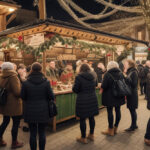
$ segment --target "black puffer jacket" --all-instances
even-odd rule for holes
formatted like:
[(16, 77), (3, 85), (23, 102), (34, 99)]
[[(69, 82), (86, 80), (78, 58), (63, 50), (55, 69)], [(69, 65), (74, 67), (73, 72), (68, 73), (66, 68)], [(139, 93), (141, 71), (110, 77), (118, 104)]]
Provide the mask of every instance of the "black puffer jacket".
[(132, 95), (131, 96), (127, 96), (127, 108), (131, 109), (135, 109), (138, 108), (138, 72), (136, 68), (129, 68), (127, 71), (127, 76), (126, 81), (131, 88), (132, 92)]
[(49, 115), (48, 104), (48, 100), (54, 100), (54, 95), (52, 89), (51, 89), (49, 81), (46, 79), (42, 73), (31, 73), (28, 78), (27, 81), (23, 82), (22, 86), (21, 95), (22, 100), (23, 98), (24, 104), (24, 118), (25, 122), (32, 123), (45, 123), (49, 121)]
[(80, 117), (81, 118), (86, 118), (94, 116), (99, 114), (98, 107), (98, 103), (95, 89), (96, 87), (96, 81), (94, 76), (93, 73), (89, 72), (85, 73), (81, 73), (76, 77), (75, 82), (73, 88), (73, 92), (77, 93), (76, 106), (76, 116)]
[(124, 74), (120, 75), (121, 71), (117, 68), (112, 68), (114, 69), (111, 69), (107, 72), (106, 73), (104, 76), (104, 77), (101, 88), (103, 89), (102, 98), (102, 103), (103, 105), (108, 107), (111, 106), (111, 107), (120, 106), (124, 104), (125, 104), (125, 98), (120, 98), (114, 97), (113, 93), (112, 92), (112, 86), (114, 81), (110, 75), (111, 74), (114, 78), (115, 79), (119, 79), (121, 76), (123, 79), (123, 75)]

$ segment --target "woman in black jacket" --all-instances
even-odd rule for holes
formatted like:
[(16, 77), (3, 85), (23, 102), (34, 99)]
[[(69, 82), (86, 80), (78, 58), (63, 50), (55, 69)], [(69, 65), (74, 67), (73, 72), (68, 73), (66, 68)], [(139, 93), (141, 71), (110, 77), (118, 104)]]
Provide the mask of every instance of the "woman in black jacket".
[(132, 60), (126, 60), (124, 64), (125, 68), (126, 72), (125, 70), (127, 76), (126, 79), (127, 84), (130, 86), (132, 93), (132, 95), (128, 96), (127, 97), (127, 107), (129, 110), (131, 115), (132, 121), (131, 125), (128, 129), (124, 130), (128, 132), (134, 131), (138, 128), (137, 123), (137, 115), (136, 110), (138, 107), (138, 71), (137, 71), (135, 62)]
[(83, 64), (80, 68), (80, 72), (79, 73), (76, 77), (75, 82), (73, 88), (73, 92), (77, 93), (76, 106), (76, 116), (80, 118), (80, 122), (81, 138), (78, 138), (77, 141), (85, 144), (87, 143), (86, 134), (86, 118), (89, 118), (90, 128), (90, 132), (88, 136), (88, 139), (93, 141), (94, 139), (94, 133), (95, 123), (94, 116), (99, 114), (98, 107), (98, 103), (95, 89), (97, 85), (97, 78), (96, 80), (95, 75), (96, 73), (91, 71), (89, 66), (87, 64)]
[(37, 140), (36, 142), (37, 135), (37, 131), (39, 135), (39, 150), (44, 150), (46, 141), (45, 132), (46, 122), (47, 124), (50, 118), (49, 116), (48, 101), (50, 100), (54, 100), (54, 95), (49, 82), (42, 73), (42, 67), (39, 63), (35, 62), (37, 63), (32, 64), (31, 71), (26, 81), (22, 83), (21, 98), (23, 99), (24, 103), (24, 120), (29, 124), (30, 132), (30, 146), (31, 150), (36, 150), (37, 148)]
[[(113, 135), (117, 133), (117, 129), (121, 118), (121, 113), (120, 109), (121, 105), (125, 104), (125, 99), (124, 97), (120, 98), (114, 96), (112, 92), (112, 91), (114, 80), (116, 80), (120, 78), (124, 78), (123, 74), (122, 73), (119, 68), (119, 66), (117, 62), (112, 61), (108, 63), (106, 75), (105, 73), (101, 88), (102, 94), (102, 104), (107, 107), (108, 121), (109, 127), (108, 125), (108, 130), (107, 130), (101, 133), (105, 135), (115, 136)], [(115, 125), (114, 123), (113, 108), (115, 108), (115, 112), (116, 116)]]

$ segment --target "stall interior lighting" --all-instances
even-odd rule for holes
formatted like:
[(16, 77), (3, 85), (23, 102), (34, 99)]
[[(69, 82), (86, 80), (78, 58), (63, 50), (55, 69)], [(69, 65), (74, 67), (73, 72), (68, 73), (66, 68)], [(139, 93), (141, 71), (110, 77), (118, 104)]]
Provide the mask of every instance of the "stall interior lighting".
[(9, 8), (9, 12), (12, 12), (16, 10), (13, 8)]

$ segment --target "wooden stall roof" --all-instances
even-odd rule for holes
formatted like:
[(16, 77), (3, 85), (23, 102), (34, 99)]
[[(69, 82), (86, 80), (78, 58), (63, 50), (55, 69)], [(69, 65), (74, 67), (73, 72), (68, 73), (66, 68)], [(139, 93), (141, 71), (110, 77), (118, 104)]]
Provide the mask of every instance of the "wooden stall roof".
[(0, 1), (0, 15), (6, 15), (6, 16), (10, 14), (16, 10), (22, 6), (17, 5), (14, 3), (10, 3), (2, 1)]
[(129, 42), (136, 42), (148, 45), (148, 42), (139, 40), (133, 39), (129, 37), (121, 36), (105, 32), (91, 29), (78, 25), (52, 19), (47, 19), (45, 20), (39, 20), (35, 22), (18, 26), (0, 32), (0, 37), (4, 36), (8, 36), (14, 38), (21, 36), (29, 35), (42, 32), (47, 32), (56, 33), (65, 36), (69, 37), (73, 37), (73, 36), (79, 39), (94, 41), (102, 43), (113, 44), (119, 45), (131, 43)]

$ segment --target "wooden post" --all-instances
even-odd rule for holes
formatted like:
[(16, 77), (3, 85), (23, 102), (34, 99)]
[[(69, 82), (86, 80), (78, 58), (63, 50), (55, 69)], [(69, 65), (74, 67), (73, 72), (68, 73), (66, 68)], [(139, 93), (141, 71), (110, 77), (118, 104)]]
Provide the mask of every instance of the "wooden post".
[[(46, 18), (46, 4), (45, 0), (39, 0), (39, 6), (38, 4), (39, 8), (39, 16), (40, 18), (39, 19), (45, 20)], [(43, 52), (43, 72), (46, 73), (46, 54), (47, 53)]]
[(43, 73), (46, 74), (46, 52), (44, 50), (43, 55)]
[(40, 19), (44, 19), (42, 20), (46, 19), (46, 4), (45, 0), (39, 0), (39, 15)]
[(6, 29), (6, 15), (0, 15), (0, 31), (2, 31)]

